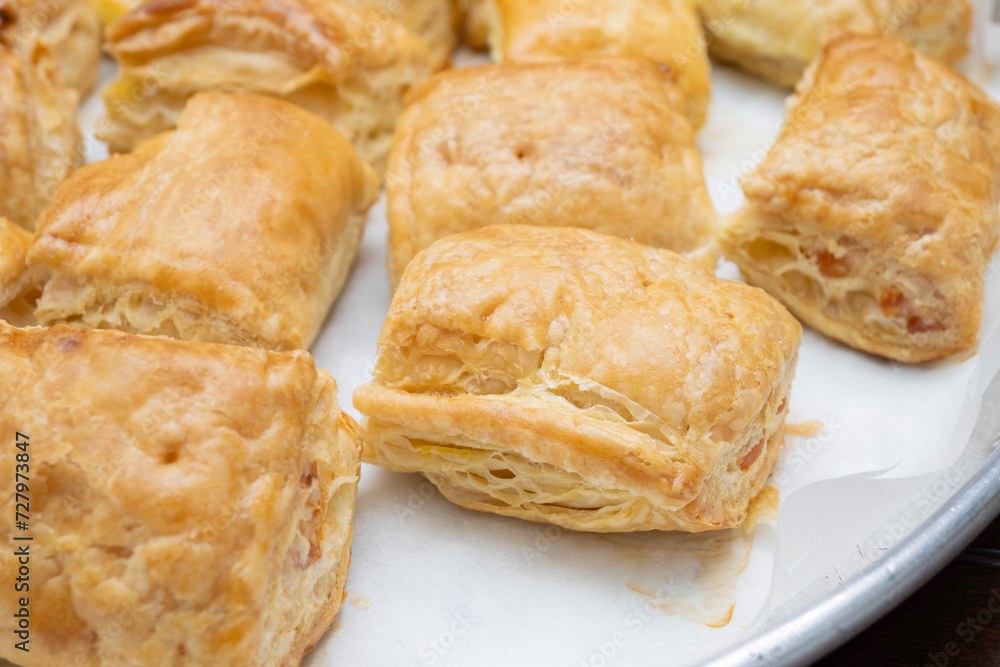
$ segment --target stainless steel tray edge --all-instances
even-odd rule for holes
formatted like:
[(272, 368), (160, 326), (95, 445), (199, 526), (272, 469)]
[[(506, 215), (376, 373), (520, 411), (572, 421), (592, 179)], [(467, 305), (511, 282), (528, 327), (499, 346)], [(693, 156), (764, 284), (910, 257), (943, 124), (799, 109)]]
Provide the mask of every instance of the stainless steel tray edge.
[[(995, 451), (981, 470), (960, 489), (945, 506), (939, 509), (910, 535), (857, 576), (795, 617), (768, 629), (702, 663), (715, 666), (809, 665), (850, 639), (898, 605), (943, 568), (1000, 514), (1000, 451)], [(998, 440), (994, 439), (991, 446), (996, 447)], [(988, 409), (997, 409), (994, 403)]]

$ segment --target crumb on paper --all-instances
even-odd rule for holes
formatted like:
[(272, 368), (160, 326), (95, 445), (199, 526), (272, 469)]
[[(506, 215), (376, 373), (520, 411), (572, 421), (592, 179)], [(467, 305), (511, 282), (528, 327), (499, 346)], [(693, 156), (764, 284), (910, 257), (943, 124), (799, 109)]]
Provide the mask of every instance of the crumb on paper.
[(815, 420), (812, 420), (800, 423), (786, 423), (785, 430), (786, 435), (798, 437), (814, 437), (824, 430), (825, 426), (822, 422)]
[(368, 610), (370, 606), (370, 600), (369, 596), (360, 593), (356, 591), (351, 593), (350, 597), (350, 601), (352, 605), (359, 609)]
[(777, 488), (769, 484), (763, 488), (759, 494), (751, 501), (747, 516), (742, 525), (744, 533), (751, 534), (757, 525), (762, 524), (776, 527), (778, 516), (780, 500), (780, 495)]

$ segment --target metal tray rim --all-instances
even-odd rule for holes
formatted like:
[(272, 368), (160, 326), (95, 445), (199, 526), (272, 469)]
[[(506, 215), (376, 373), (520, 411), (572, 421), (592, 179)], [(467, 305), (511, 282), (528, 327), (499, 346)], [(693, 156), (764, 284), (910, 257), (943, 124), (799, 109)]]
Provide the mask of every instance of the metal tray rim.
[(950, 500), (884, 556), (835, 591), (810, 606), (797, 616), (751, 637), (700, 664), (724, 667), (734, 666), (807, 665), (821, 658), (852, 638), (901, 603), (948, 564), (1000, 514), (1000, 449), (991, 455), (981, 470), (960, 488)]

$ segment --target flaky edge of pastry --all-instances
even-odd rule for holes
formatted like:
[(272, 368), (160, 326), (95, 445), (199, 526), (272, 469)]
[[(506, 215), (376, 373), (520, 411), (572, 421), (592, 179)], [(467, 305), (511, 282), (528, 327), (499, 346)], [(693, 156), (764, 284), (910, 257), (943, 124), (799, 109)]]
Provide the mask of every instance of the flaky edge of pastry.
[(36, 323), (33, 313), (34, 308), (48, 274), (46, 268), (36, 266), (28, 267), (25, 262), (27, 251), (34, 237), (31, 233), (0, 217), (0, 252), (5, 253), (4, 260), (0, 264), (0, 319), (14, 326), (26, 326)]
[[(502, 0), (482, 0), (476, 18), (487, 33), (485, 44), (494, 62), (524, 63), (551, 60), (571, 60), (614, 57), (639, 58), (650, 60), (672, 71), (684, 102), (683, 111), (690, 123), (694, 134), (698, 134), (707, 121), (712, 94), (710, 75), (711, 66), (703, 32), (703, 27), (694, 0), (683, 0), (683, 15), (676, 15), (677, 3), (670, 8), (662, 5), (661, 10), (672, 16), (672, 22), (685, 22), (690, 31), (683, 45), (666, 41), (674, 50), (668, 57), (643, 52), (643, 44), (627, 33), (617, 36), (625, 41), (612, 49), (578, 45), (577, 32), (560, 24), (573, 13), (560, 16), (560, 20), (553, 21), (553, 12), (548, 12), (532, 24), (525, 24), (521, 33), (508, 32)], [(638, 44), (638, 49), (628, 46), (629, 41)]]
[[(373, 167), (382, 179), (397, 117), (402, 112), (404, 94), (429, 76), (434, 68), (431, 53), (424, 40), (393, 20), (381, 26), (377, 15), (365, 9), (309, 0), (154, 0), (130, 12), (107, 27), (106, 51), (120, 63), (118, 79), (103, 92), (107, 111), (96, 132), (113, 152), (129, 152), (141, 141), (174, 126), (188, 98), (198, 91), (266, 94), (295, 103), (323, 117), (341, 132)], [(279, 54), (298, 67), (305, 59), (314, 61), (310, 68), (301, 68), (292, 80), (247, 84), (227, 80), (216, 71), (212, 85), (201, 87), (178, 81), (158, 63), (159, 59), (202, 46), (206, 42), (237, 53), (252, 50), (259, 21), (265, 21), (271, 30), (282, 34), (292, 53)], [(249, 22), (245, 41), (239, 31), (239, 22)], [(229, 35), (229, 42), (218, 41), (216, 32)], [(380, 27), (370, 36), (365, 31), (370, 24)]]
[(0, 67), (11, 68), (10, 75), (19, 81), (19, 87), (14, 91), (5, 91), (5, 125), (0, 127), (0, 159), (7, 184), (0, 182), (0, 215), (29, 231), (34, 230), (37, 218), (52, 198), (57, 189), (84, 161), (82, 136), (77, 115), (80, 93), (61, 84), (58, 63), (48, 43), (43, 39), (26, 40), (11, 48), (0, 39)]
[[(924, 0), (914, 12), (907, 7), (896, 7), (891, 17), (876, 20), (882, 35), (900, 37), (922, 53), (950, 65), (957, 63), (969, 53), (969, 39), (973, 9), (965, 0)], [(784, 87), (793, 88), (802, 77), (810, 64), (809, 60), (791, 55), (782, 56), (778, 53), (758, 52), (741, 46), (726, 38), (725, 23), (740, 20), (734, 16), (720, 20), (706, 14), (704, 8), (699, 8), (707, 39), (709, 53), (716, 59), (734, 65), (763, 79)], [(722, 30), (712, 29), (716, 23), (722, 23)], [(831, 24), (830, 29), (839, 28)]]
[[(657, 449), (658, 439), (644, 432), (641, 417), (634, 416), (628, 406), (614, 404), (610, 397), (561, 395), (557, 387), (518, 388), (508, 393), (441, 395), (428, 391), (419, 393), (372, 383), (361, 386), (354, 394), (355, 406), (366, 415), (364, 461), (396, 472), (421, 472), (451, 501), (464, 507), (583, 531), (616, 532), (647, 530), (677, 530), (693, 532), (736, 527), (743, 523), (750, 502), (765, 485), (783, 445), (786, 410), (798, 352), (786, 361), (780, 378), (758, 411), (706, 471)], [(609, 420), (608, 411), (594, 412), (610, 403), (612, 411), (632, 417)], [(704, 443), (707, 452), (717, 448), (717, 443)], [(649, 474), (650, 465), (660, 472)]]
[[(737, 265), (748, 281), (776, 297), (806, 324), (832, 338), (862, 351), (907, 363), (923, 363), (947, 358), (975, 346), (982, 312), (983, 283), (981, 279), (966, 285), (968, 316), (962, 319), (955, 316), (953, 307), (926, 278), (896, 263), (874, 260), (865, 252), (853, 270), (860, 275), (879, 276), (883, 283), (891, 284), (894, 290), (889, 301), (876, 282), (822, 275), (813, 255), (836, 267), (837, 258), (826, 250), (823, 238), (802, 236), (768, 230), (766, 220), (770, 217), (749, 205), (730, 219), (730, 225), (720, 236), (728, 259)], [(896, 313), (904, 313), (903, 303), (920, 301), (922, 318), (897, 323)], [(772, 259), (784, 262), (779, 267)]]
[[(361, 468), (362, 433), (357, 423), (338, 406), (336, 381), (328, 372), (314, 367), (310, 359), (309, 366), (315, 374), (309, 387), (295, 397), (307, 409), (301, 432), (287, 442), (298, 458), (313, 462), (306, 479), (297, 475), (289, 479), (303, 494), (292, 505), (298, 518), (309, 522), (286, 523), (278, 534), (261, 535), (259, 541), (274, 540), (270, 548), (277, 554), (277, 570), (258, 573), (267, 598), (288, 604), (252, 621), (259, 632), (236, 637), (216, 655), (239, 656), (240, 664), (295, 666), (313, 648), (332, 623), (344, 601), (344, 591), (351, 558), (354, 513)], [(32, 646), (33, 655), (38, 654), (38, 664), (73, 664), (93, 666), (118, 662), (98, 651), (116, 637), (113, 627), (77, 624), (53, 642), (51, 622)], [(0, 321), (0, 339), (15, 337), (2, 343), (16, 346), (25, 356), (19, 360), (45, 371), (46, 364), (59, 363), (59, 349), (75, 353), (88, 344), (66, 327), (16, 329)], [(87, 500), (97, 498), (104, 485), (91, 485), (90, 479), (104, 479), (108, 469), (82, 469), (58, 443), (45, 457), (42, 467), (55, 476), (60, 465), (87, 480), (85, 488), (92, 488)], [(82, 336), (102, 336), (104, 345), (128, 347), (137, 337), (119, 332), (84, 332)], [(198, 355), (264, 355), (225, 346), (201, 345)], [(147, 338), (153, 354), (170, 355), (170, 346), (190, 344)], [(203, 522), (193, 521), (185, 528), (208, 544), (214, 541)], [(80, 493), (78, 486), (51, 487), (43, 505), (56, 494), (71, 498)], [(11, 643), (0, 648), (0, 657), (19, 660)], [(38, 529), (51, 536), (53, 529), (45, 524), (43, 511)], [(284, 587), (290, 570), (298, 573), (292, 587)], [(85, 548), (73, 554), (86, 563)], [(156, 632), (158, 615), (147, 626)], [(309, 551), (309, 561), (302, 561), (303, 551)], [(225, 530), (212, 523), (208, 530)], [(196, 564), (186, 560), (186, 566), (197, 569)], [(269, 474), (266, 468), (256, 471), (261, 475)], [(198, 612), (200, 606), (184, 610)], [(167, 635), (174, 631), (168, 624)]]
[(470, 49), (480, 51), (487, 51), (489, 47), (489, 25), (492, 20), (488, 13), (497, 11), (495, 0), (455, 0), (459, 10), (460, 37), (462, 42)]
[[(723, 255), (738, 267), (750, 283), (760, 287), (783, 303), (798, 319), (827, 336), (859, 350), (903, 363), (918, 364), (942, 360), (975, 347), (981, 322), (985, 284), (984, 275), (958, 276), (950, 281), (947, 298), (928, 277), (911, 268), (865, 251), (851, 255), (856, 264), (851, 270), (858, 278), (840, 274), (846, 265), (828, 246), (840, 244), (825, 236), (804, 234), (796, 228), (795, 217), (770, 214), (760, 201), (751, 199), (735, 212), (723, 218), (717, 237)], [(824, 59), (823, 52), (806, 69), (786, 103), (786, 117), (794, 121), (801, 105), (809, 105), (809, 97)], [(847, 39), (890, 39), (853, 33), (833, 26), (825, 30), (822, 52)], [(964, 77), (913, 48), (913, 56), (927, 68), (964, 81)], [(984, 248), (987, 265), (1000, 244), (995, 234), (992, 247)], [(920, 301), (920, 313), (909, 312), (905, 304)], [(981, 91), (973, 95), (991, 106), (997, 106)], [(963, 317), (956, 314), (958, 306), (964, 306)], [(994, 205), (994, 222), (1000, 219)], [(787, 280), (783, 274), (792, 273), (795, 277)]]
[[(312, 411), (312, 419), (307, 427), (307, 438), (322, 450), (322, 443), (337, 443), (333, 450), (337, 454), (330, 471), (346, 482), (330, 495), (326, 514), (328, 523), (342, 523), (345, 531), (329, 531), (328, 538), (343, 535), (343, 542), (339, 549), (330, 550), (337, 545), (328, 544), (326, 555), (335, 555), (334, 563), (326, 563), (327, 567), (316, 567), (316, 581), (300, 581), (299, 589), (291, 594), (292, 598), (299, 601), (301, 611), (292, 627), (297, 630), (296, 638), (282, 663), (290, 667), (298, 665), (331, 626), (343, 603), (346, 594), (345, 588), (352, 555), (353, 521), (360, 472), (363, 437), (361, 430), (356, 422), (341, 410), (337, 402), (337, 384), (327, 372), (318, 369), (317, 383), (321, 383), (320, 395)], [(305, 627), (311, 613), (313, 623)]]
[(281, 327), (277, 335), (269, 335), (255, 327), (252, 314), (220, 312), (187, 292), (164, 290), (145, 282), (135, 281), (122, 282), (111, 278), (69, 275), (57, 266), (47, 269), (45, 282), (33, 315), (46, 327), (61, 323), (91, 329), (114, 329), (142, 335), (163, 335), (184, 340), (252, 346), (280, 351), (309, 347), (316, 338), (329, 311), (345, 284), (362, 239), (367, 213), (364, 209), (349, 216), (332, 252), (325, 259), (321, 281), (323, 287), (308, 329), (303, 330)]
[[(274, 596), (286, 600), (293, 600), (295, 612), (288, 625), (275, 628), (270, 634), (276, 641), (256, 643), (256, 649), (251, 656), (257, 664), (273, 664), (289, 667), (297, 667), (331, 626), (344, 601), (346, 583), (352, 555), (353, 521), (360, 471), (363, 436), (359, 425), (339, 407), (337, 400), (337, 383), (326, 371), (318, 370), (309, 418), (302, 440), (303, 450), (316, 452), (319, 456), (316, 471), (322, 501), (325, 495), (325, 535), (318, 559), (307, 566), (311, 576), (299, 577), (295, 590), (278, 589)], [(280, 573), (271, 573), (277, 586), (284, 580)]]
[[(664, 94), (679, 117), (687, 121), (683, 96), (677, 84), (676, 71), (668, 65), (614, 56), (594, 56), (586, 59), (564, 61), (546, 60), (501, 64), (488, 64), (435, 74), (408, 94), (406, 108), (399, 118), (389, 158), (385, 184), (389, 229), (386, 247), (385, 263), (391, 291), (396, 289), (408, 264), (423, 248), (417, 239), (429, 224), (415, 209), (413, 194), (416, 185), (426, 189), (428, 170), (423, 168), (427, 152), (443, 143), (436, 138), (442, 125), (450, 121), (443, 117), (435, 127), (426, 118), (439, 118), (434, 107), (435, 97), (442, 96), (457, 100), (455, 81), (468, 80), (468, 91), (479, 90), (493, 77), (505, 78), (535, 71), (570, 67), (578, 78), (586, 67), (593, 67), (601, 75), (605, 69), (616, 68), (619, 76), (627, 74), (640, 80), (647, 73), (635, 71), (641, 63), (658, 73)], [(690, 144), (686, 147), (678, 136), (671, 136), (672, 141), (660, 144), (660, 161), (666, 163), (661, 147), (668, 145), (675, 149), (686, 148), (696, 164), (686, 171), (694, 171), (701, 180), (701, 192), (707, 205), (698, 245), (687, 249), (671, 248), (646, 235), (615, 233), (606, 229), (600, 231), (648, 245), (670, 249), (713, 271), (723, 256), (716, 237), (720, 223), (719, 216), (708, 194), (702, 158), (696, 147), (694, 130), (690, 128)], [(533, 220), (525, 216), (523, 209), (518, 212), (507, 212), (505, 221), (490, 224), (532, 224)], [(538, 193), (551, 194), (544, 183), (540, 183)], [(550, 81), (562, 81), (561, 70)], [(428, 98), (432, 102), (429, 111), (424, 108)], [(671, 226), (680, 227), (681, 222), (673, 220)], [(431, 176), (439, 176), (437, 169), (429, 172)], [(469, 137), (475, 135), (459, 125)]]
[(30, 267), (15, 281), (4, 286), (0, 291), (0, 319), (14, 326), (28, 326), (38, 323), (33, 313), (39, 298), (48, 273), (43, 267)]

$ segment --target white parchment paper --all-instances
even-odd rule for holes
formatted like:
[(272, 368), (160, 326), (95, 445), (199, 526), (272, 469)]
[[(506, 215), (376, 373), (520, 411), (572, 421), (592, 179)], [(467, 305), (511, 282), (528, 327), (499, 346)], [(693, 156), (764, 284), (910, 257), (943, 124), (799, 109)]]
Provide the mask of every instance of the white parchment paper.
[[(752, 533), (732, 531), (710, 535), (643, 534), (611, 536), (581, 534), (458, 508), (446, 501), (420, 476), (393, 474), (365, 464), (358, 500), (348, 598), (333, 627), (305, 661), (312, 667), (331, 665), (675, 665), (696, 662), (738, 641), (778, 609), (812, 589), (822, 594), (850, 575), (851, 563), (863, 565), (874, 534), (904, 535), (916, 525), (898, 518), (901, 509), (927, 497), (937, 501), (947, 494), (930, 486), (961, 456), (980, 410), (981, 394), (1000, 366), (1000, 262), (994, 262), (989, 273), (979, 355), (917, 369), (859, 354), (806, 329), (791, 401), (791, 422), (820, 421), (824, 428), (810, 437), (789, 437), (786, 454), (774, 477), (782, 503), (776, 529), (770, 512)], [(712, 113), (699, 138), (710, 193), (721, 214), (737, 209), (743, 199), (736, 180), (760, 161), (781, 125), (785, 92), (725, 67), (714, 64)], [(318, 364), (338, 379), (341, 404), (353, 415), (352, 390), (370, 378), (377, 338), (390, 302), (384, 260), (387, 229), (384, 198), (370, 213), (362, 248), (347, 284), (312, 351)], [(1000, 27), (984, 30), (990, 68), (970, 70), (1000, 100)], [(103, 109), (96, 94), (82, 108), (89, 161), (104, 159), (107, 150), (91, 135)], [(101, 81), (110, 83), (115, 66), (104, 62)], [(730, 264), (719, 269), (727, 277), (739, 277)], [(956, 481), (973, 469), (955, 471)]]

